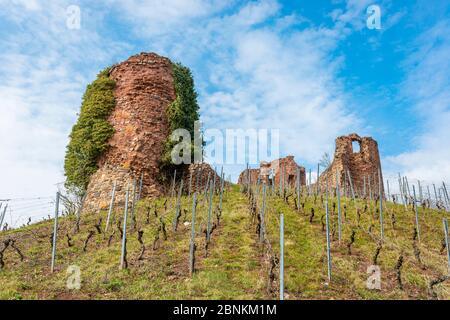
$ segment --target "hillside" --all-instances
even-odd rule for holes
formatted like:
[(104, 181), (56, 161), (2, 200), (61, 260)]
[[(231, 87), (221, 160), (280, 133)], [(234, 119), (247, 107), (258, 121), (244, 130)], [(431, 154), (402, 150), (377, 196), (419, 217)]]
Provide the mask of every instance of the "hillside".
[[(123, 223), (123, 208), (118, 208), (114, 213), (110, 229), (105, 233), (106, 211), (83, 215), (77, 233), (75, 216), (60, 217), (59, 224), (55, 273), (50, 273), (52, 220), (18, 229), (0, 233), (0, 250), (4, 248), (8, 239), (14, 240), (14, 246), (9, 245), (3, 252), (4, 267), (0, 272), (0, 299), (279, 299), (279, 214), (283, 212), (285, 223), (285, 299), (450, 299), (450, 282), (444, 276), (448, 274), (442, 223), (443, 211), (419, 207), (420, 243), (415, 234), (415, 217), (413, 208), (390, 203), (384, 204), (384, 241), (380, 247), (378, 242), (380, 230), (376, 201), (341, 199), (342, 211), (342, 238), (338, 241), (336, 198), (329, 199), (332, 270), (331, 283), (327, 278), (327, 262), (324, 196), (308, 196), (305, 191), (301, 194), (301, 208), (297, 211), (294, 192), (286, 190), (286, 198), (267, 190), (264, 219), (266, 234), (265, 244), (260, 244), (257, 232), (263, 193), (255, 188), (250, 192), (231, 185), (224, 193), (220, 222), (211, 234), (211, 240), (205, 255), (205, 235), (208, 213), (208, 199), (205, 194), (199, 195), (196, 223), (196, 259), (194, 276), (189, 275), (189, 248), (191, 229), (192, 197), (185, 195), (181, 198), (181, 216), (177, 231), (173, 230), (176, 198), (143, 199), (136, 206), (136, 222), (133, 228), (133, 219), (128, 218), (127, 269), (120, 270), (121, 242), (119, 226)], [(369, 290), (366, 286), (368, 265), (377, 264), (381, 271), (381, 290)], [(66, 271), (70, 265), (79, 265), (81, 273), (81, 290), (68, 290), (66, 283), (71, 274)], [(213, 200), (213, 217), (216, 224), (220, 197), (217, 193)], [(439, 279), (444, 281), (430, 287), (430, 282)], [(165, 224), (167, 240), (161, 228), (161, 221)], [(138, 234), (142, 231), (143, 254)], [(24, 256), (22, 262), (15, 246)], [(351, 235), (354, 230), (354, 242), (350, 245)], [(311, 209), (315, 214), (311, 220)]]

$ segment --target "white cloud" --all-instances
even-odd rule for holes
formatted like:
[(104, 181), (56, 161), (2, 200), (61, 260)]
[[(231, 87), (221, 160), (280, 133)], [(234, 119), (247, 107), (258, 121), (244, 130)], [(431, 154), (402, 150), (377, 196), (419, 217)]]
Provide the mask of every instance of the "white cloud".
[[(332, 55), (340, 36), (338, 30), (312, 27), (283, 36), (271, 28), (249, 28), (227, 33), (226, 29), (233, 29), (233, 25), (227, 24), (223, 35), (232, 49), (227, 51), (218, 49), (222, 53), (221, 60), (210, 66), (211, 79), (220, 89), (202, 98), (203, 118), (207, 126), (221, 127), (268, 128), (279, 128), (281, 132), (281, 150), (284, 155), (294, 154), (298, 161), (315, 163), (324, 151), (331, 151), (334, 146), (334, 139), (337, 135), (347, 133), (347, 130), (358, 131), (361, 126), (360, 121), (345, 108), (347, 98), (336, 77), (340, 59)], [(234, 20), (230, 18), (223, 18), (227, 22)], [(227, 53), (223, 58), (223, 52)]]
[[(333, 51), (345, 35), (345, 25), (338, 24), (333, 28), (314, 26), (303, 17), (295, 14), (284, 16), (277, 1), (263, 0), (243, 4), (225, 14), (211, 10), (209, 17), (184, 26), (181, 33), (176, 27), (167, 32), (163, 24), (164, 37), (154, 37), (153, 32), (139, 34), (149, 40), (153, 49), (190, 66), (196, 66), (195, 80), (199, 89), (202, 118), (206, 127), (223, 128), (281, 128), (282, 154), (295, 154), (297, 160), (315, 163), (324, 151), (330, 152), (334, 147), (334, 140), (337, 135), (360, 130), (362, 123), (346, 107), (346, 96), (336, 76), (342, 58), (333, 56)], [(154, 14), (142, 9), (139, 13), (128, 10), (126, 19), (136, 21), (136, 25), (148, 26)], [(353, 17), (361, 12), (363, 5), (352, 4), (344, 13)], [(304, 25), (303, 30), (283, 32), (285, 28), (294, 25)], [(232, 171), (235, 178), (241, 168)], [(195, 19), (187, 14), (186, 21)]]
[(0, 5), (2, 5), (2, 7), (7, 6), (15, 6), (17, 10), (16, 12), (18, 12), (22, 9), (33, 11), (36, 11), (41, 9), (41, 4), (39, 0), (0, 0)]
[[(167, 55), (188, 65), (197, 67), (196, 82), (199, 88), (202, 117), (206, 127), (223, 128), (281, 128), (282, 154), (294, 154), (299, 161), (316, 162), (324, 151), (330, 152), (334, 147), (334, 140), (337, 135), (359, 130), (362, 124), (355, 115), (350, 113), (345, 106), (347, 98), (336, 75), (342, 59), (333, 55), (334, 50), (344, 34), (340, 25), (333, 28), (326, 28), (312, 25), (305, 19), (298, 15), (282, 16), (280, 5), (275, 1), (252, 1), (225, 15), (213, 15), (209, 19), (199, 21), (185, 28), (181, 36), (177, 31), (155, 41), (151, 34), (147, 37), (152, 40), (152, 46)], [(128, 12), (128, 19), (138, 19), (143, 22), (151, 19), (143, 10), (141, 13)], [(306, 24), (301, 31), (282, 32), (287, 26)], [(235, 178), (241, 168), (234, 168), (233, 173)]]
[[(76, 119), (85, 86), (101, 68), (105, 66), (121, 45), (110, 41), (108, 46), (100, 41), (100, 36), (90, 28), (90, 23), (96, 24), (94, 20), (86, 19), (83, 26), (80, 30), (69, 30), (66, 26), (66, 7), (69, 3), (51, 3), (41, 6), (42, 2), (14, 1), (2, 1), (2, 26), (6, 28), (6, 36), (1, 39), (0, 66), (0, 148), (0, 198), (16, 198), (50, 196), (57, 190), (56, 184), (64, 180), (63, 169), (63, 161), (69, 132)], [(15, 215), (23, 213), (12, 203), (11, 221), (17, 221)], [(38, 208), (31, 208), (26, 212), (29, 216), (34, 214), (33, 210)], [(85, 8), (84, 13), (86, 18), (89, 16), (89, 10)], [(42, 214), (46, 215), (52, 211)]]
[[(209, 125), (277, 128), (281, 129), (282, 152), (295, 154), (298, 158), (312, 162), (316, 161), (324, 151), (331, 148), (336, 135), (352, 125), (356, 119), (345, 110), (345, 96), (335, 78), (336, 64), (331, 60), (329, 55), (335, 44), (335, 39), (329, 37), (328, 30), (306, 30), (293, 33), (288, 37), (281, 37), (270, 29), (249, 30), (235, 39), (236, 50), (232, 65), (229, 65), (229, 74), (234, 74), (234, 86), (225, 91), (220, 90), (205, 99), (202, 104), (205, 108), (205, 122)], [(217, 117), (216, 111), (220, 111), (221, 116)], [(236, 123), (236, 115), (241, 120)]]
[(227, 5), (227, 1), (215, 0), (168, 0), (164, 1), (154, 0), (110, 0), (106, 3), (120, 13), (124, 20), (132, 24), (132, 29), (140, 36), (148, 37), (163, 36), (170, 34), (178, 33), (182, 34), (185, 27), (190, 25), (193, 21), (202, 18), (207, 17), (223, 9)]
[(432, 27), (419, 36), (414, 44), (412, 52), (404, 65), (407, 76), (402, 85), (402, 94), (405, 101), (412, 106), (413, 110), (422, 122), (422, 126), (417, 133), (416, 138), (411, 143), (411, 151), (385, 159), (391, 171), (400, 171), (411, 178), (425, 180), (429, 182), (440, 183), (444, 180), (450, 182), (450, 151), (449, 147), (450, 131), (450, 76), (450, 35), (448, 31), (450, 27), (450, 20), (438, 22)]

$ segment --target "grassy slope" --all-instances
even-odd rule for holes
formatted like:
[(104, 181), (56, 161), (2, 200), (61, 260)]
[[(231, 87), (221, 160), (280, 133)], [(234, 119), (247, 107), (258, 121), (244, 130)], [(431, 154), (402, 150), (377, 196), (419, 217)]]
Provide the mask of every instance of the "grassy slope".
[[(173, 199), (169, 199), (166, 211), (163, 207), (163, 199), (141, 201), (137, 207), (137, 230), (128, 229), (128, 254), (129, 270), (119, 270), (121, 243), (117, 226), (121, 221), (123, 213), (121, 209), (116, 212), (113, 221), (114, 236), (110, 246), (107, 245), (110, 234), (98, 234), (93, 225), (102, 217), (102, 230), (106, 220), (106, 212), (84, 216), (79, 233), (74, 233), (75, 217), (65, 217), (60, 220), (56, 273), (50, 274), (50, 264), (52, 220), (28, 227), (0, 234), (0, 239), (14, 238), (25, 256), (23, 263), (10, 247), (4, 253), (5, 267), (0, 273), (0, 299), (236, 299), (276, 299), (278, 294), (267, 291), (268, 266), (255, 232), (256, 226), (251, 222), (247, 197), (235, 187), (224, 196), (223, 211), (220, 225), (213, 233), (207, 257), (204, 251), (204, 235), (201, 230), (206, 226), (207, 204), (202, 195), (198, 206), (196, 272), (193, 278), (189, 278), (188, 265), (190, 226), (183, 223), (191, 221), (191, 206), (186, 196), (182, 201), (182, 207), (187, 209), (187, 216), (182, 215), (177, 233), (172, 231), (172, 222), (174, 214)], [(304, 211), (296, 212), (292, 199), (287, 203), (275, 196), (268, 196), (266, 217), (267, 234), (277, 255), (278, 251), (278, 222), (279, 212), (285, 213), (285, 271), (286, 299), (386, 299), (431, 298), (428, 288), (429, 281), (447, 272), (446, 256), (440, 253), (442, 237), (442, 213), (432, 210), (421, 210), (421, 242), (419, 246), (424, 267), (416, 259), (411, 241), (415, 214), (409, 209), (389, 204), (385, 211), (385, 242), (378, 259), (382, 274), (382, 291), (366, 290), (367, 266), (372, 264), (379, 234), (378, 217), (374, 207), (362, 214), (358, 228), (355, 206), (352, 202), (342, 201), (348, 206), (341, 244), (337, 238), (336, 226), (337, 213), (331, 212), (333, 276), (331, 283), (327, 284), (325, 233), (322, 229), (321, 216), (325, 213), (320, 200), (311, 198), (306, 201)], [(81, 268), (82, 286), (80, 291), (66, 290), (67, 266), (76, 264)], [(161, 215), (165, 222), (168, 235), (167, 242), (160, 238), (157, 250), (152, 248)], [(402, 269), (403, 291), (398, 288), (394, 267), (402, 250), (405, 261)], [(450, 280), (435, 287), (439, 298), (450, 299)], [(143, 240), (147, 249), (139, 262), (140, 245), (137, 240), (138, 228), (144, 231)], [(350, 255), (346, 250), (352, 229), (357, 233)], [(88, 244), (86, 252), (81, 251), (90, 229), (96, 232)], [(309, 222), (310, 207), (316, 208), (313, 223)], [(395, 231), (390, 220), (392, 212), (397, 220)], [(71, 235), (73, 246), (69, 248), (65, 234)], [(335, 200), (330, 198), (330, 208)], [(365, 207), (361, 201), (356, 206)]]

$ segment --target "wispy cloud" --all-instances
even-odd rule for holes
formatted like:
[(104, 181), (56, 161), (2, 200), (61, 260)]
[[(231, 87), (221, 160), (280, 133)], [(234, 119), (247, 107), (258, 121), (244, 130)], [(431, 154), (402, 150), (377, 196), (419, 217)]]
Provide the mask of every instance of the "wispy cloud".
[[(348, 97), (345, 93), (337, 76), (342, 58), (333, 54), (337, 44), (344, 36), (340, 25), (328, 28), (313, 24), (298, 14), (282, 15), (281, 6), (277, 1), (251, 1), (221, 15), (213, 14), (209, 19), (201, 21), (184, 29), (182, 35), (176, 33), (166, 34), (164, 38), (152, 45), (173, 58), (194, 66), (196, 81), (199, 87), (202, 118), (206, 127), (221, 128), (281, 128), (282, 154), (294, 154), (301, 163), (305, 161), (316, 162), (324, 151), (330, 151), (333, 147), (335, 137), (350, 130), (357, 131), (361, 126), (361, 120), (346, 107)], [(149, 20), (150, 16), (145, 16), (141, 13), (127, 12), (135, 19)], [(293, 25), (300, 25), (304, 28), (292, 29)], [(151, 33), (147, 38), (152, 39)]]
[(414, 43), (410, 54), (403, 66), (407, 76), (401, 87), (401, 94), (406, 103), (410, 105), (421, 121), (421, 125), (417, 130), (416, 136), (411, 143), (411, 151), (387, 158), (388, 165), (393, 169), (397, 169), (411, 177), (437, 182), (450, 180), (450, 152), (448, 140), (450, 136), (450, 95), (450, 59), (450, 35), (448, 31), (450, 27), (450, 20), (441, 20), (420, 35)]
[(193, 22), (197, 22), (203, 18), (208, 18), (222, 10), (233, 3), (233, 1), (209, 0), (169, 0), (165, 1), (151, 0), (109, 0), (105, 3), (114, 11), (120, 13), (121, 19), (131, 25), (131, 30), (139, 37), (153, 37), (173, 35), (178, 33), (182, 35), (186, 27), (190, 27)]
[[(69, 3), (46, 3), (35, 1), (1, 1), (2, 9), (2, 28), (7, 31), (0, 41), (1, 51), (0, 79), (1, 113), (0, 122), (1, 176), (0, 193), (2, 197), (15, 197), (48, 195), (57, 190), (55, 184), (64, 180), (63, 173), (63, 159), (70, 129), (75, 121), (85, 86), (100, 68), (104, 66), (120, 45), (110, 47), (100, 41), (100, 36), (86, 25), (81, 30), (68, 30), (66, 24), (66, 9)], [(88, 62), (91, 66), (86, 68)], [(90, 14), (86, 9), (85, 14)]]

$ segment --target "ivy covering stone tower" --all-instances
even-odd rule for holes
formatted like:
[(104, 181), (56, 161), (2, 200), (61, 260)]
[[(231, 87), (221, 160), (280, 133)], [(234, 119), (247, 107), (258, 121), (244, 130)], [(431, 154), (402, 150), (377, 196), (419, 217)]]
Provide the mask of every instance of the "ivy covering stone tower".
[(75, 188), (85, 195), (84, 209), (92, 211), (108, 207), (112, 186), (116, 181), (116, 202), (123, 203), (126, 188), (142, 182), (142, 195), (154, 197), (162, 195), (166, 188), (167, 175), (173, 172), (170, 153), (173, 145), (169, 138), (172, 131), (178, 128), (188, 129), (193, 137), (194, 131), (194, 121), (199, 120), (199, 108), (192, 75), (188, 68), (178, 63), (172, 63), (169, 59), (153, 53), (141, 53), (130, 58), (101, 72), (95, 81), (89, 85), (83, 98), (80, 116), (71, 133), (65, 161), (66, 187)]

